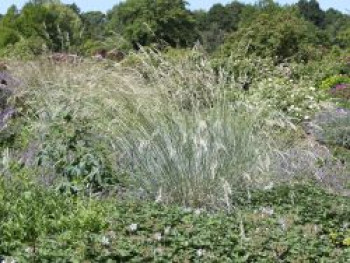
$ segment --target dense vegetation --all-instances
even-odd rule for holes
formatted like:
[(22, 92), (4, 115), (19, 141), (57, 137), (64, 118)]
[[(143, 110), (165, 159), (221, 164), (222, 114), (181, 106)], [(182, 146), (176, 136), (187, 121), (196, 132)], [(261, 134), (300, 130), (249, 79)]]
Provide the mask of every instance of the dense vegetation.
[(350, 16), (333, 9), (321, 10), (316, 0), (301, 0), (291, 6), (281, 6), (270, 0), (259, 1), (254, 5), (235, 2), (226, 5), (216, 4), (207, 11), (190, 11), (183, 0), (128, 0), (116, 5), (107, 14), (97, 11), (83, 13), (76, 4), (65, 5), (55, 0), (29, 1), (20, 11), (13, 5), (0, 20), (0, 262), (310, 262), (349, 262), (350, 255)]
[(106, 14), (98, 11), (82, 12), (76, 4), (64, 5), (56, 0), (33, 0), (24, 5), (20, 11), (14, 4), (1, 18), (0, 27), (0, 49), (4, 49), (3, 54), (14, 49), (14, 53), (28, 52), (37, 55), (47, 50), (56, 51), (67, 51), (88, 55), (100, 48), (118, 48), (125, 51), (147, 45), (168, 46), (180, 48), (192, 48), (195, 42), (199, 41), (207, 51), (212, 52), (220, 49), (221, 44), (225, 43), (225, 49), (232, 49), (239, 45), (248, 48), (249, 53), (255, 53), (261, 56), (276, 56), (280, 59), (302, 59), (317, 58), (328, 53), (335, 48), (349, 48), (349, 40), (350, 16), (333, 9), (323, 11), (316, 0), (301, 0), (294, 5), (282, 7), (270, 0), (262, 0), (254, 5), (241, 3), (236, 1), (226, 5), (216, 4), (208, 11), (190, 11), (185, 1), (181, 0), (172, 1), (162, 0), (153, 1), (149, 0), (128, 0), (116, 5)]

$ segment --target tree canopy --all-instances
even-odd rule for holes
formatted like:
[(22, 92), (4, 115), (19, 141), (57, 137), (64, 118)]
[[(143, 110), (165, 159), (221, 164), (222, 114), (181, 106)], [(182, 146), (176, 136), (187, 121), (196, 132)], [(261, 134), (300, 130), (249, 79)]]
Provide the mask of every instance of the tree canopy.
[(223, 55), (228, 55), (232, 52), (238, 49), (249, 54), (254, 54), (263, 57), (269, 57), (273, 58), (277, 61), (282, 61), (287, 59), (302, 60), (309, 60), (313, 56), (317, 56), (321, 46), (327, 47), (328, 43), (327, 36), (325, 35), (312, 24), (300, 18), (294, 13), (290, 11), (282, 11), (272, 16), (266, 13), (262, 13), (247, 25), (241, 28), (230, 36), (220, 50)]
[(155, 44), (159, 47), (167, 46), (183, 48), (192, 48), (199, 40), (207, 52), (212, 53), (225, 50), (222, 54), (228, 54), (239, 46), (244, 46), (248, 52), (261, 56), (271, 56), (278, 60), (289, 59), (309, 60), (327, 50), (334, 48), (346, 49), (350, 48), (349, 38), (350, 16), (334, 9), (322, 10), (317, 0), (300, 0), (294, 5), (281, 6), (272, 0), (261, 0), (254, 4), (247, 4), (237, 1), (226, 4), (215, 4), (207, 11), (203, 10), (189, 11), (186, 0), (126, 0), (116, 5), (107, 13), (96, 11), (82, 12), (77, 4), (64, 4), (57, 0), (31, 0), (26, 3), (20, 11), (15, 5), (10, 7), (4, 15), (0, 15), (0, 49), (8, 48), (12, 50), (19, 46), (27, 45), (40, 53), (38, 45), (54, 52), (59, 51), (76, 52), (88, 54), (99, 47), (120, 47), (119, 43), (123, 43), (123, 51), (141, 46), (149, 46)]
[(129, 0), (116, 5), (108, 14), (109, 21), (107, 25), (108, 29), (119, 33), (132, 43), (136, 48), (138, 44), (143, 45), (148, 45), (162, 40), (172, 46), (178, 46), (182, 47), (192, 45), (195, 40), (195, 22), (193, 17), (190, 12), (186, 8), (186, 2), (183, 0)]
[(299, 8), (300, 12), (305, 19), (313, 23), (317, 26), (322, 28), (325, 24), (325, 13), (320, 7), (319, 3), (315, 0), (300, 0), (297, 4), (298, 8)]

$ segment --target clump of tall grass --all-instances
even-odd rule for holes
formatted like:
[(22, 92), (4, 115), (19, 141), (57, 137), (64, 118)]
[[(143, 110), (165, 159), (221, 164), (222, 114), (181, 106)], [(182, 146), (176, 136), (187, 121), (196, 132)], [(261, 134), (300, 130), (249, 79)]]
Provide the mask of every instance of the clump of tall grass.
[(163, 108), (158, 111), (149, 113), (137, 109), (137, 104), (131, 103), (132, 121), (121, 118), (118, 127), (124, 132), (115, 142), (116, 148), (123, 154), (120, 158), (120, 167), (131, 176), (131, 184), (143, 191), (146, 197), (166, 203), (178, 203), (185, 206), (222, 207), (230, 208), (232, 202), (239, 202), (249, 194), (249, 188), (259, 181), (267, 170), (266, 163), (271, 150), (267, 136), (259, 128), (261, 114), (252, 110), (248, 110), (243, 106), (239, 109), (229, 105), (216, 105), (212, 108), (197, 112), (193, 111), (181, 112)]
[(187, 206), (196, 206), (231, 209), (232, 203), (239, 202), (248, 197), (250, 187), (263, 180), (269, 168), (268, 160), (272, 149), (272, 144), (264, 128), (265, 122), (264, 118), (268, 115), (263, 109), (257, 108), (238, 100), (234, 101), (226, 99), (226, 95), (235, 89), (235, 83), (232, 79), (228, 80), (224, 71), (215, 73), (208, 60), (196, 53), (186, 59), (175, 64), (166, 60), (159, 54), (151, 51), (142, 53), (143, 70), (147, 71), (147, 85), (153, 88), (152, 93), (147, 95), (133, 92), (124, 94), (127, 110), (117, 116), (114, 124), (120, 134), (114, 142), (115, 147), (121, 154), (118, 161), (121, 171), (130, 175), (130, 183), (134, 189), (140, 189), (144, 197), (167, 203), (177, 203)]

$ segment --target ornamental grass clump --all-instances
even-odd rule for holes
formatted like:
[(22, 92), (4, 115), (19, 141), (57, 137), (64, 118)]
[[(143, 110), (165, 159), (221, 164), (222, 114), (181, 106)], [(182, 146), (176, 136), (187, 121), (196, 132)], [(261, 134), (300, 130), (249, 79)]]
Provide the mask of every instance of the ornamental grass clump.
[(223, 206), (230, 209), (231, 203), (239, 202), (247, 198), (249, 190), (269, 168), (267, 164), (270, 150), (269, 140), (265, 133), (261, 130), (260, 113), (242, 106), (240, 108), (224, 104), (199, 112), (192, 111), (180, 112), (164, 108), (152, 113), (148, 113), (138, 109), (138, 105), (130, 102), (130, 116), (126, 119), (120, 119), (118, 126), (123, 132), (115, 143), (119, 152), (123, 153), (118, 162), (123, 171), (130, 175), (131, 183), (136, 189), (140, 189), (145, 197), (164, 203), (176, 203), (187, 206), (218, 208)]
[(147, 86), (152, 88), (149, 94), (141, 93), (139, 88), (124, 94), (125, 109), (115, 116), (115, 129), (118, 129), (119, 134), (114, 142), (115, 147), (120, 154), (118, 161), (121, 172), (129, 175), (131, 185), (142, 197), (164, 203), (176, 203), (184, 206), (231, 209), (234, 204), (248, 199), (249, 191), (257, 182), (261, 182), (269, 169), (269, 159), (272, 148), (272, 144), (264, 127), (269, 114), (263, 108), (255, 107), (238, 100), (227, 100), (226, 96), (236, 85), (232, 79), (228, 80), (225, 76), (225, 72), (214, 72), (205, 58), (198, 56), (192, 57), (187, 61), (173, 65), (156, 53), (143, 54), (144, 71), (147, 70)]

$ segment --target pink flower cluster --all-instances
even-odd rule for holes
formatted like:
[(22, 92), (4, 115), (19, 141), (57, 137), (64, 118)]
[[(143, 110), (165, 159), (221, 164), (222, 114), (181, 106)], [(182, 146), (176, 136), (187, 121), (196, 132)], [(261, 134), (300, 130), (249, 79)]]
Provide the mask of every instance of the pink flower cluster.
[(342, 91), (348, 88), (350, 88), (350, 84), (338, 84), (334, 86), (331, 90), (332, 93), (339, 92), (337, 91)]

